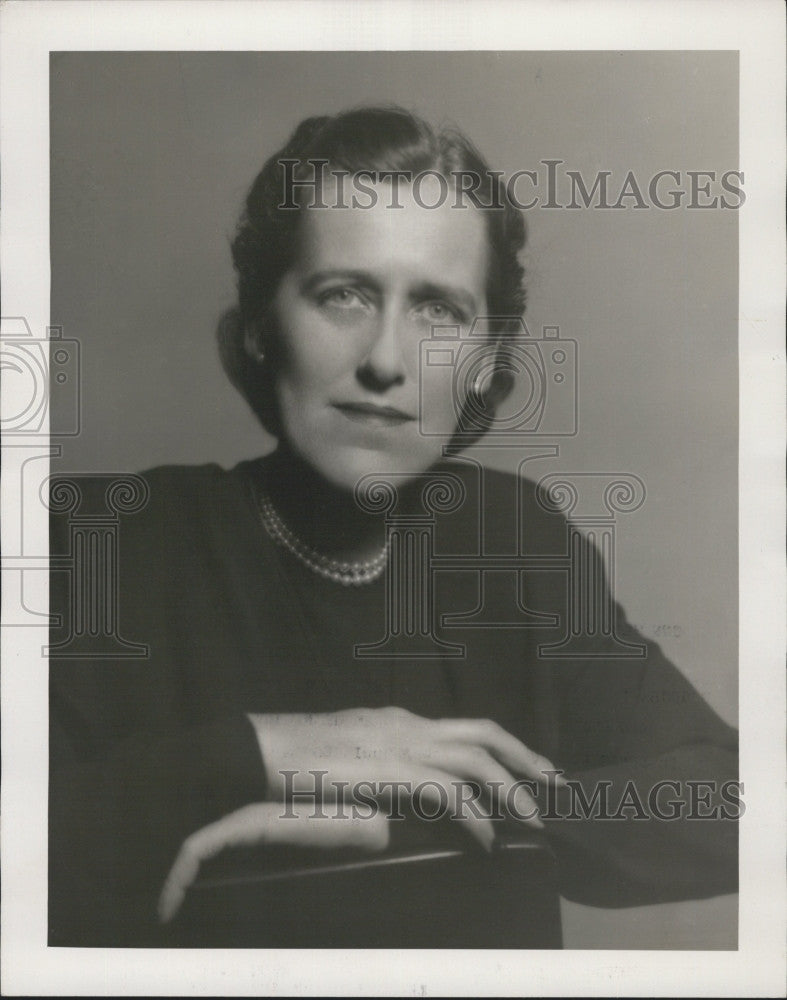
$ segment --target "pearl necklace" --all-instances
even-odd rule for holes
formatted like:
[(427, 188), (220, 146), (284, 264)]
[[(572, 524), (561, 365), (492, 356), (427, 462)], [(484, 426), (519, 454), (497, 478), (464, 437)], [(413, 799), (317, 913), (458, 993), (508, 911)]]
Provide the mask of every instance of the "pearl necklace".
[(309, 547), (296, 536), (280, 517), (268, 495), (262, 491), (259, 496), (259, 510), (263, 526), (271, 539), (278, 544), (285, 548), (312, 571), (321, 576), (346, 586), (359, 586), (373, 582), (381, 575), (387, 563), (389, 546), (387, 541), (379, 554), (369, 561), (351, 563), (335, 560)]

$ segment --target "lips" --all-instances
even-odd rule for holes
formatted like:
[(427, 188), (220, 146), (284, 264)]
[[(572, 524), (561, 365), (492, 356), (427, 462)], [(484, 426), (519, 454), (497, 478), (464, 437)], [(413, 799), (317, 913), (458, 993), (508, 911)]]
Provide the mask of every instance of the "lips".
[(413, 421), (414, 417), (394, 407), (378, 405), (366, 402), (333, 403), (335, 408), (351, 421), (372, 426), (388, 427), (397, 426)]

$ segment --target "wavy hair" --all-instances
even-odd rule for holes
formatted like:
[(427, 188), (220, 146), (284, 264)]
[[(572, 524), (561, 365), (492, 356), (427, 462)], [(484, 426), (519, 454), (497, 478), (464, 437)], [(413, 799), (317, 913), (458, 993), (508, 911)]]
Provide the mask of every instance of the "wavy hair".
[(287, 179), (282, 161), (326, 161), (328, 168), (355, 175), (363, 171), (409, 171), (412, 175), (433, 170), (451, 182), (451, 175), (461, 172), (471, 173), (481, 180), (473, 195), (485, 218), (490, 249), (486, 299), (491, 313), (500, 316), (521, 316), (525, 308), (524, 269), (518, 258), (526, 239), (524, 217), (505, 196), (504, 186), (469, 139), (456, 128), (433, 129), (426, 121), (398, 106), (354, 108), (332, 116), (309, 117), (299, 124), (285, 145), (267, 160), (251, 186), (230, 250), (237, 277), (238, 305), (222, 316), (217, 332), (221, 360), (226, 372), (266, 428), (276, 435), (277, 427), (272, 381), (275, 376), (275, 337), (266, 352), (266, 363), (261, 366), (248, 354), (246, 333), (255, 324), (270, 322), (270, 309), (281, 279), (290, 267), (296, 253), (300, 210), (281, 207)]

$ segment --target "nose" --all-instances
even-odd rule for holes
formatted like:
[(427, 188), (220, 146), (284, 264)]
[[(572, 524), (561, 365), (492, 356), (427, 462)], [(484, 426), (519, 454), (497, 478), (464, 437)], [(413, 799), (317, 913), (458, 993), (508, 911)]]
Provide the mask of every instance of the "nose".
[(404, 321), (399, 318), (395, 310), (391, 308), (380, 313), (373, 334), (373, 340), (358, 366), (357, 375), (362, 384), (371, 390), (380, 392), (401, 384), (405, 381), (407, 372), (402, 347), (402, 332), (401, 325)]

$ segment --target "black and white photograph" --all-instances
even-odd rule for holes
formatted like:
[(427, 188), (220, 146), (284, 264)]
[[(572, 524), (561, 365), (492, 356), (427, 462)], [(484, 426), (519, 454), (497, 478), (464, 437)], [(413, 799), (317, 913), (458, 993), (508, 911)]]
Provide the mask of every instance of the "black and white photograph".
[[(710, 9), (740, 10), (740, 4), (697, 4), (699, 38), (662, 41), (689, 5), (666, 5), (661, 34), (631, 17), (632, 44), (591, 44), (578, 30), (618, 4), (460, 4), (176, 4), (117, 3), (130, 17), (127, 36), (92, 4), (67, 4), (79, 17), (39, 36), (24, 101), (41, 112), (28, 141), (14, 116), (2, 134), (4, 219), (21, 241), (18, 255), (3, 241), (3, 353), (4, 965), (24, 992), (157, 994), (598, 995), (612, 987), (645, 995), (762, 994), (784, 978), (784, 845), (783, 531), (783, 376), (782, 136), (766, 169), (751, 154), (751, 44), (772, 31), (761, 52), (772, 85), (784, 77), (775, 4), (761, 3), (740, 47), (712, 38)], [(27, 179), (35, 211), (19, 202), (36, 139), (40, 163)], [(2, 10), (22, 38), (20, 4)], [(173, 8), (193, 13), (194, 25), (174, 24)], [(143, 20), (161, 16), (161, 38)], [(655, 3), (631, 8), (657, 19)]]

